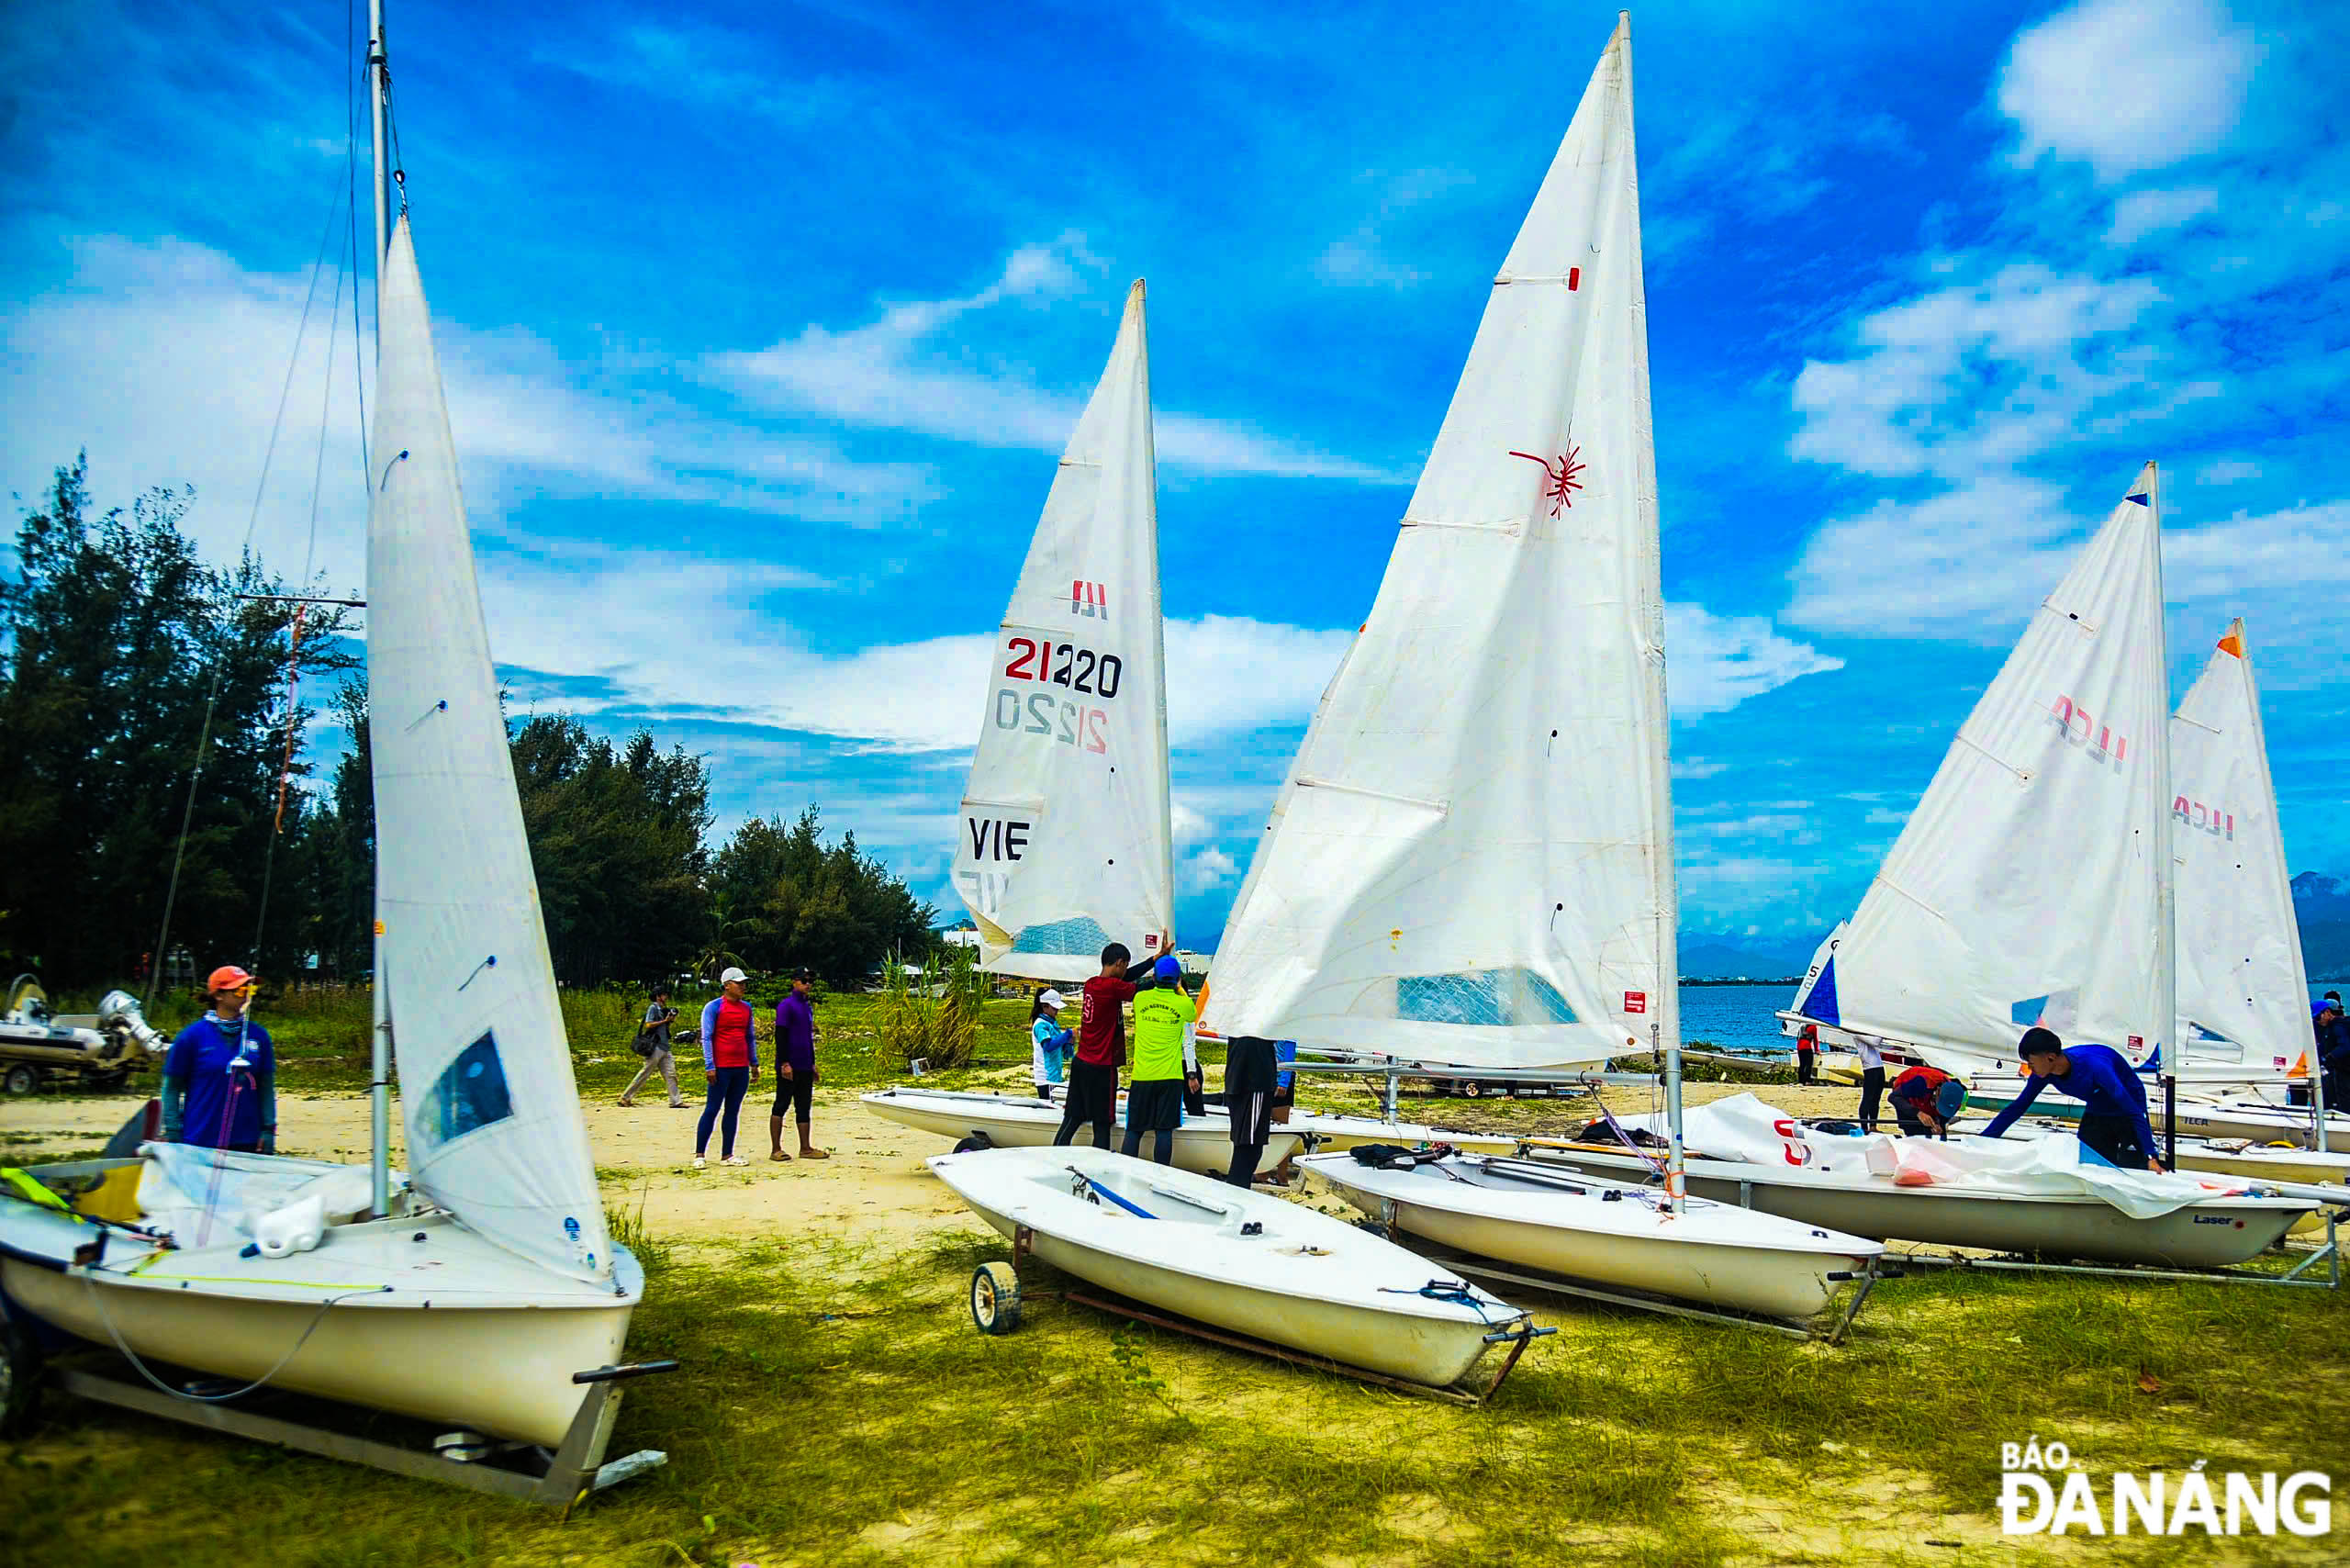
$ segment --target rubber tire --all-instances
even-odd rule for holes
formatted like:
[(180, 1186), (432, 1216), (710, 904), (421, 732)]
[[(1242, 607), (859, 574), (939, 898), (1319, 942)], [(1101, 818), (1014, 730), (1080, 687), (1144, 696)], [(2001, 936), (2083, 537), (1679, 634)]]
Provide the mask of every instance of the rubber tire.
[(37, 1416), (44, 1373), (43, 1357), (31, 1341), (15, 1324), (0, 1317), (0, 1438), (13, 1439), (28, 1429)]
[(976, 1131), (957, 1142), (952, 1152), (958, 1154), (965, 1154), (990, 1149), (996, 1147), (990, 1137), (983, 1132)]
[(991, 1260), (976, 1269), (970, 1286), (970, 1307), (975, 1327), (982, 1335), (996, 1336), (1008, 1334), (1018, 1327), (1022, 1316), (1022, 1301), (1019, 1279), (1012, 1263)]
[(0, 1089), (10, 1094), (23, 1095), (34, 1093), (39, 1088), (42, 1075), (38, 1068), (27, 1063), (19, 1063), (6, 1069), (5, 1074), (0, 1074)]

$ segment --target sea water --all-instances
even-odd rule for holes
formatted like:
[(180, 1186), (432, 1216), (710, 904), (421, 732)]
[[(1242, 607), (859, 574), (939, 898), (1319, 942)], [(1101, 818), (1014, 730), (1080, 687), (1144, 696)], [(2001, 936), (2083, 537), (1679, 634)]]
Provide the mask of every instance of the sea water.
[(1794, 989), (1786, 984), (1683, 985), (1679, 991), (1683, 1040), (1694, 1048), (1701, 1042), (1720, 1050), (1781, 1053), (1792, 1050), (1792, 1042), (1780, 1036), (1775, 1013), (1788, 1004)]

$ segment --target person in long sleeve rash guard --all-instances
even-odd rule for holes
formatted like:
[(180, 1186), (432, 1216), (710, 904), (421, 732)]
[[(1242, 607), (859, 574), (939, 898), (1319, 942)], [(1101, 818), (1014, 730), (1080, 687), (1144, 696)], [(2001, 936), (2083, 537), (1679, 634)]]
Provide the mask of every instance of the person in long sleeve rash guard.
[(2084, 1102), (2077, 1134), (2082, 1145), (2121, 1169), (2164, 1170), (2147, 1114), (2145, 1088), (2121, 1054), (2104, 1045), (2086, 1044), (2066, 1047), (2053, 1031), (2036, 1026), (2026, 1033), (2018, 1049), (2031, 1073), (2022, 1092), (1996, 1116), (1984, 1132), (1985, 1137), (1998, 1137), (2029, 1109), (2042, 1091), (2051, 1088)]

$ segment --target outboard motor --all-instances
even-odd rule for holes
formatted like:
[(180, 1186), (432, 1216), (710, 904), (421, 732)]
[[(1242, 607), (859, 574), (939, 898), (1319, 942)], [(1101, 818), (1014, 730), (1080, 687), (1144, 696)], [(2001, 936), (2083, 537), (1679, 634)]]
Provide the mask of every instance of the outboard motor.
[(118, 989), (106, 993), (100, 1002), (97, 1019), (100, 1029), (135, 1042), (150, 1055), (162, 1055), (168, 1047), (169, 1042), (143, 1018), (139, 999)]

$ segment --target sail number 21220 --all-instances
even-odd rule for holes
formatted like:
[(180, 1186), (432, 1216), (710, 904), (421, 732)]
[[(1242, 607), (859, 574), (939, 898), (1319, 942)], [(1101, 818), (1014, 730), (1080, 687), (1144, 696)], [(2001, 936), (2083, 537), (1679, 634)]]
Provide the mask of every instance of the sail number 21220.
[(1006, 678), (1052, 684), (1077, 692), (1115, 700), (1124, 677), (1122, 660), (1116, 655), (1044, 639), (1013, 636), (1006, 644), (1003, 674)]

